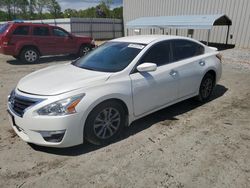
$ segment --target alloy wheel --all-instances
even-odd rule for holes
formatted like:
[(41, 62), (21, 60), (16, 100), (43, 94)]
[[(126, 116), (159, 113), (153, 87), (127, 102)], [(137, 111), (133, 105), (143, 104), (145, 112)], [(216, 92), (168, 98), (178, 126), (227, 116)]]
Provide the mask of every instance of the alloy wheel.
[(24, 55), (27, 62), (31, 62), (31, 63), (36, 61), (38, 57), (36, 52), (32, 50), (27, 50)]
[(83, 56), (89, 53), (90, 52), (90, 48), (86, 46), (82, 48), (82, 54)]
[(114, 108), (110, 107), (108, 108), (106, 108), (99, 113), (96, 117), (94, 121), (94, 132), (97, 137), (103, 139), (107, 139), (113, 136), (118, 130), (121, 123), (121, 116), (118, 110)]
[(201, 94), (203, 98), (207, 98), (211, 93), (213, 88), (213, 81), (212, 79), (208, 77), (208, 78), (204, 80), (201, 86)]

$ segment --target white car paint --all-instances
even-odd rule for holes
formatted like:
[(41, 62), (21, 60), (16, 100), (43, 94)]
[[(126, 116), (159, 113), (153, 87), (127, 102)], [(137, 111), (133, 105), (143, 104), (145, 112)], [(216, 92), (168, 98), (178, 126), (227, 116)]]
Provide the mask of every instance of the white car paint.
[[(53, 147), (67, 147), (83, 143), (84, 139), (83, 134), (85, 122), (89, 114), (95, 106), (108, 99), (118, 99), (124, 102), (128, 110), (128, 125), (132, 123), (133, 121), (158, 110), (188, 98), (195, 96), (199, 93), (199, 87), (202, 79), (206, 72), (212, 70), (216, 72), (216, 84), (221, 76), (221, 64), (215, 56), (218, 52), (192, 39), (184, 37), (156, 35), (150, 35), (148, 36), (139, 36), (125, 37), (111, 40), (115, 42), (128, 42), (134, 44), (145, 44), (145, 48), (140, 52), (126, 68), (121, 71), (112, 73), (100, 72), (78, 68), (69, 63), (61, 65), (49, 67), (30, 74), (20, 80), (15, 90), (16, 95), (29, 98), (41, 99), (41, 102), (26, 109), (22, 117), (18, 116), (11, 107), (10, 101), (7, 108), (21, 131), (14, 126), (11, 117), (10, 121), (14, 130), (24, 141), (41, 145)], [(198, 43), (205, 47), (205, 54), (158, 67), (155, 71), (146, 72), (137, 72), (130, 74), (136, 67), (137, 62), (150, 47), (160, 41), (173, 39), (181, 39), (190, 40)], [(62, 116), (42, 116), (37, 113), (37, 110), (53, 102), (84, 93), (84, 97), (76, 107), (76, 113)], [(55, 143), (45, 141), (38, 131), (56, 131), (59, 130), (67, 130), (61, 142)], [(206, 64), (201, 65), (202, 61)]]
[[(78, 89), (81, 87), (85, 87), (89, 85), (93, 85), (97, 82), (102, 82), (108, 79), (111, 74), (102, 72), (92, 71), (84, 69), (80, 69), (77, 67), (73, 66), (69, 63), (60, 65), (52, 66), (32, 73), (22, 78), (18, 84), (18, 89), (22, 91), (29, 91), (29, 93), (40, 95), (56, 95), (71, 91), (71, 90)], [(36, 87), (38, 82), (40, 87)]]

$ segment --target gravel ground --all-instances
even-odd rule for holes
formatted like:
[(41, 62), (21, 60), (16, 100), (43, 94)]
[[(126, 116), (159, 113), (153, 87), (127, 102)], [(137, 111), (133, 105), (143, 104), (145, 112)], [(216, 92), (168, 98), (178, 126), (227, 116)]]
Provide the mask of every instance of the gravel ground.
[(212, 97), (211, 101), (203, 105), (187, 100), (150, 115), (135, 122), (125, 130), (120, 140), (105, 147), (97, 147), (86, 143), (76, 147), (64, 149), (55, 149), (28, 145), (15, 135), (9, 124), (6, 111), (6, 97), (21, 77), (31, 72), (50, 65), (63, 63), (70, 60), (66, 57), (46, 58), (39, 64), (31, 65), (22, 64), (8, 56), (0, 55), (0, 187), (88, 187), (144, 187), (187, 187), (191, 187), (248, 188), (250, 184), (250, 56), (250, 50), (234, 49), (223, 51), (223, 76)]

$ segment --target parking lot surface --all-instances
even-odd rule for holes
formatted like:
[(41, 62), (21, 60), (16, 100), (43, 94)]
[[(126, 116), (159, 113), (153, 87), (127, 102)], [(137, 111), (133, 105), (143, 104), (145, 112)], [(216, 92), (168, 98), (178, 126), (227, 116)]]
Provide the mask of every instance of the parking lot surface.
[(39, 64), (24, 64), (8, 56), (0, 55), (0, 187), (88, 187), (137, 187), (200, 187), (204, 188), (216, 187), (220, 188), (227, 187), (247, 188), (250, 184), (250, 50), (231, 49), (222, 52), (223, 56), (223, 72), (222, 79), (216, 87), (211, 100), (207, 103), (202, 105), (192, 100), (187, 100), (150, 115), (135, 122), (126, 129), (118, 141), (105, 147), (97, 147), (86, 143), (72, 148), (62, 149), (39, 147), (25, 143), (16, 135), (10, 126), (6, 109), (7, 96), (16, 85), (19, 79), (29, 73), (47, 66), (68, 62), (73, 59), (66, 56), (43, 58)]

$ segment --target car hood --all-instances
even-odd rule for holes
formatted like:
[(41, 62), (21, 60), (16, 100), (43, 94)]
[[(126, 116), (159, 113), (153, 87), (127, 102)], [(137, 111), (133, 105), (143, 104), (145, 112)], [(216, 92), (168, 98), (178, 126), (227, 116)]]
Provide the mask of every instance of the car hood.
[(32, 73), (26, 76), (20, 80), (17, 86), (19, 90), (30, 94), (43, 95), (56, 95), (60, 94), (74, 90), (86, 87), (94, 86), (96, 84), (101, 84), (107, 80), (112, 73), (107, 73), (88, 70), (80, 68), (68, 63), (69, 64), (58, 65), (49, 67)]
[(91, 38), (89, 36), (81, 35), (74, 35), (75, 37), (80, 38), (86, 39), (87, 38)]
[(77, 40), (89, 41), (89, 42), (93, 39), (91, 37), (82, 35), (75, 35), (74, 35), (76, 39), (77, 37)]

